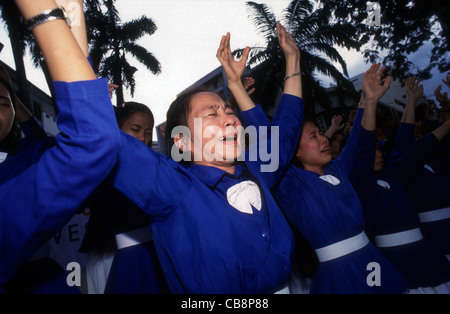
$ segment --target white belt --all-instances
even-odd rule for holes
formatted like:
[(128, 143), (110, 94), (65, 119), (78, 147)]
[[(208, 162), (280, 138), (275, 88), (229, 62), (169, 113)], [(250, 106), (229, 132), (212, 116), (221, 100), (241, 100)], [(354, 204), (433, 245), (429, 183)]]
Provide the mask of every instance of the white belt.
[(349, 254), (362, 248), (368, 244), (369, 240), (363, 230), (361, 233), (355, 236), (315, 250), (315, 251), (320, 262), (324, 262), (338, 258), (345, 255)]
[(421, 240), (423, 236), (419, 228), (408, 230), (400, 232), (390, 234), (382, 235), (375, 236), (376, 245), (379, 247), (391, 247), (398, 246), (410, 243)]
[(118, 249), (120, 249), (148, 242), (152, 240), (152, 233), (150, 229), (148, 228), (140, 228), (142, 229), (138, 229), (123, 233), (115, 235), (117, 245)]
[(274, 293), (275, 294), (290, 294), (290, 292), (289, 285), (286, 285), (285, 287), (281, 289)]
[(446, 219), (450, 218), (450, 207), (446, 207), (448, 208), (445, 208), (419, 213), (419, 218), (422, 223), (437, 221)]

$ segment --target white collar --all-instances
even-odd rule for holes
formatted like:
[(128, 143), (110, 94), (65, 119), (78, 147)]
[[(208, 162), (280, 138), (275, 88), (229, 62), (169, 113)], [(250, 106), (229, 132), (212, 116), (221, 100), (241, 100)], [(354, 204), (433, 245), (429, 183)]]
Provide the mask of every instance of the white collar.
[(8, 153), (2, 152), (0, 152), (0, 164), (4, 162), (6, 159), (8, 155)]
[(227, 191), (227, 199), (230, 205), (241, 212), (249, 214), (253, 214), (252, 206), (260, 211), (262, 207), (262, 203), (261, 196), (259, 188), (255, 182), (251, 181), (244, 181), (231, 187)]
[(339, 185), (340, 184), (340, 180), (332, 175), (328, 174), (329, 175), (325, 175), (318, 177), (321, 179), (335, 186)]
[(435, 172), (431, 166), (427, 164), (425, 164), (424, 167), (426, 169), (434, 174), (435, 174)]
[(391, 190), (390, 184), (388, 182), (381, 180), (377, 180), (377, 184), (382, 187), (388, 190)]

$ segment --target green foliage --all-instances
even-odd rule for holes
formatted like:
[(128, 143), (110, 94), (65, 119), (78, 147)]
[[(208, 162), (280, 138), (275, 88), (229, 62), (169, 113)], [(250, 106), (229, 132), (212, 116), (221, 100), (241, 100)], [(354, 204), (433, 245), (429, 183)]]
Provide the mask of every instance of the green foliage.
[[(85, 0), (85, 13), (90, 54), (94, 70), (98, 76), (107, 78), (109, 82), (118, 85), (117, 94), (117, 100), (118, 106), (124, 102), (123, 87), (129, 89), (132, 96), (134, 95), (136, 84), (134, 76), (138, 69), (128, 63), (128, 57), (132, 57), (157, 76), (161, 71), (161, 65), (155, 56), (145, 48), (135, 42), (144, 36), (151, 35), (158, 29), (150, 17), (143, 16), (128, 22), (122, 23), (118, 12), (115, 6), (115, 0)], [(9, 27), (13, 24), (18, 33), (17, 40), (11, 44), (16, 45), (16, 50), (23, 59), (27, 46), (31, 54), (34, 67), (42, 67), (46, 74), (44, 58), (40, 49), (31, 33), (27, 31), (18, 10), (13, 1), (9, 0), (0, 0), (3, 22)]]
[(161, 65), (154, 55), (145, 48), (135, 42), (146, 35), (152, 35), (158, 29), (150, 18), (143, 16), (128, 22), (122, 23), (114, 4), (116, 0), (90, 0), (85, 3), (87, 8), (86, 17), (88, 29), (88, 38), (90, 45), (90, 54), (94, 69), (99, 76), (107, 78), (110, 82), (120, 86), (117, 90), (117, 104), (120, 105), (124, 102), (123, 90), (123, 86), (129, 89), (132, 96), (134, 95), (136, 84), (134, 76), (138, 69), (130, 64), (127, 57), (131, 56), (146, 67), (150, 71), (157, 76), (161, 71)]
[[(334, 79), (339, 87), (347, 90), (350, 95), (357, 94), (352, 85), (349, 81), (346, 62), (334, 47), (338, 46), (356, 49), (360, 48), (362, 39), (358, 35), (355, 27), (348, 23), (338, 23), (327, 6), (315, 6), (312, 0), (298, 0), (290, 3), (280, 21), (293, 36), (301, 52), (301, 68), (303, 73), (304, 97), (307, 102), (312, 103), (313, 97), (322, 106), (327, 108), (330, 102), (323, 88), (316, 77), (318, 73), (326, 75)], [(266, 47), (252, 48), (249, 58), (249, 64), (253, 69), (251, 74), (256, 80), (256, 91), (254, 97), (255, 101), (261, 102), (263, 108), (267, 111), (276, 104), (275, 98), (277, 93), (282, 86), (284, 75), (284, 65), (283, 54), (279, 46), (276, 34), (276, 25), (277, 19), (267, 5), (254, 2), (247, 2), (251, 18), (257, 31), (263, 35), (266, 41)], [(235, 51), (236, 56), (240, 56), (242, 49)], [(341, 68), (337, 69), (336, 64)], [(308, 109), (313, 109), (311, 105)]]

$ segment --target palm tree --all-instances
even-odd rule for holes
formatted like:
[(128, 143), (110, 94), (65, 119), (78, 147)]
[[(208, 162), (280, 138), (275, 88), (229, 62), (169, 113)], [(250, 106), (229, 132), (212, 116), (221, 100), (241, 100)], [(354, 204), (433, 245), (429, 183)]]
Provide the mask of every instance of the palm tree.
[(87, 7), (86, 20), (87, 18), (89, 41), (91, 46), (90, 53), (94, 69), (99, 76), (107, 78), (110, 82), (119, 86), (116, 92), (117, 98), (117, 105), (121, 105), (124, 101), (123, 85), (129, 90), (132, 97), (135, 91), (135, 82), (134, 75), (138, 70), (128, 62), (127, 57), (130, 55), (145, 66), (149, 70), (156, 75), (161, 72), (161, 67), (159, 62), (150, 51), (135, 43), (136, 41), (145, 35), (151, 35), (156, 31), (157, 27), (151, 19), (145, 16), (122, 24), (118, 13), (115, 7), (115, 0), (103, 0), (101, 5), (98, 0), (91, 0), (86, 2)]
[[(137, 69), (129, 64), (126, 56), (131, 55), (154, 74), (159, 74), (161, 70), (160, 62), (148, 51), (135, 42), (145, 35), (152, 35), (157, 28), (153, 21), (145, 16), (122, 24), (117, 10), (115, 6), (115, 0), (86, 0), (85, 5), (88, 39), (90, 46), (90, 55), (94, 70), (98, 76), (107, 78), (109, 82), (118, 85), (117, 94), (117, 105), (121, 105), (124, 101), (123, 87), (129, 88), (132, 97), (135, 91), (135, 84), (134, 75)], [(17, 48), (14, 53), (16, 59), (16, 68), (21, 69), (17, 62), (23, 59), (26, 46), (28, 46), (31, 53), (33, 63), (35, 67), (41, 67), (47, 79), (50, 90), (52, 93), (52, 86), (41, 50), (30, 33), (23, 27), (23, 23), (19, 22), (20, 16), (16, 7), (15, 13), (10, 7), (15, 7), (14, 2), (9, 0), (1, 0), (3, 18), (9, 29), (12, 46)], [(17, 71), (19, 75), (25, 76), (24, 72)], [(27, 86), (24, 82), (21, 85)], [(23, 93), (25, 97), (28, 93)]]
[[(325, 74), (335, 80), (338, 87), (346, 90), (348, 94), (358, 99), (352, 83), (348, 80), (348, 76), (346, 63), (334, 46), (338, 45), (349, 48), (359, 49), (364, 42), (361, 38), (355, 38), (354, 28), (348, 24), (333, 23), (332, 11), (324, 4), (314, 6), (311, 0), (293, 0), (284, 12), (281, 22), (293, 36), (301, 51), (301, 66), (303, 78), (303, 94), (306, 102), (312, 104), (314, 100), (324, 108), (329, 108), (329, 99), (317, 77), (317, 73)], [(260, 92), (254, 96), (256, 101), (260, 102), (266, 111), (273, 107), (278, 90), (282, 87), (284, 74), (283, 55), (278, 43), (276, 32), (276, 17), (267, 5), (251, 2), (247, 2), (252, 20), (256, 27), (258, 32), (263, 35), (266, 41), (266, 47), (252, 47), (249, 59), (249, 65), (254, 66), (251, 74), (258, 83), (256, 90)], [(314, 115), (313, 106), (308, 106), (310, 113)], [(337, 69), (334, 63), (340, 64), (341, 72)], [(238, 57), (242, 49), (234, 51)]]

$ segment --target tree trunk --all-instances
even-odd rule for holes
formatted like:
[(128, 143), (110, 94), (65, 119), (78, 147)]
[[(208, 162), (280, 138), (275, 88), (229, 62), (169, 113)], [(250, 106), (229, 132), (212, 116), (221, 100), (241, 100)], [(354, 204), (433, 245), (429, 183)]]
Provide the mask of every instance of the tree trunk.
[(116, 106), (119, 107), (123, 105), (124, 101), (123, 85), (121, 81), (120, 84), (115, 83), (119, 86), (116, 90)]

